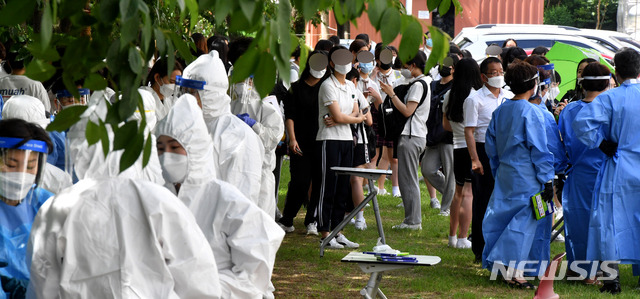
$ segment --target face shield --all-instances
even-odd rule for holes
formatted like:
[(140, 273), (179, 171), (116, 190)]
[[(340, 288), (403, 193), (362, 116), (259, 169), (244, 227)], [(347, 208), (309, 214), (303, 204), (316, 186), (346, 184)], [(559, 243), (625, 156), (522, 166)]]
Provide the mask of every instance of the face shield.
[(80, 96), (79, 98), (75, 98), (68, 90), (61, 90), (56, 93), (56, 100), (58, 106), (59, 104), (59, 109), (65, 109), (72, 106), (83, 105), (87, 105), (88, 100), (90, 96), (90, 90), (85, 88), (78, 89)]
[(201, 100), (200, 91), (208, 90), (209, 91), (215, 91), (211, 86), (208, 86), (206, 82), (197, 80), (183, 78), (182, 76), (176, 76), (175, 85), (174, 96), (176, 99), (180, 97), (185, 94), (190, 94), (194, 96), (197, 100), (200, 107), (202, 107)]
[(24, 142), (23, 138), (0, 137), (0, 200), (10, 205), (17, 205), (27, 198), (31, 189), (40, 183), (46, 162), (48, 149), (47, 144), (43, 141), (35, 140), (31, 140)]
[(541, 97), (543, 103), (550, 99), (550, 95), (549, 91), (553, 88), (557, 88), (558, 86), (555, 79), (555, 75), (554, 64), (543, 65), (537, 66), (539, 74), (539, 79), (540, 77), (537, 94)]
[(230, 94), (232, 100), (240, 100), (242, 103), (247, 104), (249, 103), (249, 99), (254, 88), (253, 79), (253, 75), (248, 76), (250, 77), (241, 82), (236, 83), (231, 86)]

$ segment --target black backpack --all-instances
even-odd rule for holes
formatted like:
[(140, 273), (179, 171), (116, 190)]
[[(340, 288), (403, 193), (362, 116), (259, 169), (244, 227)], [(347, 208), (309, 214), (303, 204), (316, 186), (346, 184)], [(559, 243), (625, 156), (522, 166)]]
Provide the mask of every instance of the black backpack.
[[(442, 106), (443, 108), (444, 95), (451, 89), (451, 85), (438, 94), (433, 96), (432, 95), (428, 120), (426, 123), (428, 131), (426, 138), (427, 138), (427, 146), (434, 146), (444, 141), (448, 138), (452, 138), (452, 133), (444, 130), (442, 125), (443, 119), (443, 115)], [(433, 81), (431, 87), (433, 92), (435, 88), (440, 81)]]
[(421, 83), (423, 87), (423, 93), (419, 103), (412, 115), (406, 118), (393, 104), (391, 98), (387, 95), (379, 110), (380, 111), (378, 123), (378, 132), (386, 141), (397, 141), (405, 126), (407, 120), (413, 116), (425, 99), (429, 88), (423, 80), (416, 80), (410, 84), (400, 85), (393, 89), (395, 94), (402, 102), (406, 104), (406, 100), (405, 98), (411, 86), (417, 82)]

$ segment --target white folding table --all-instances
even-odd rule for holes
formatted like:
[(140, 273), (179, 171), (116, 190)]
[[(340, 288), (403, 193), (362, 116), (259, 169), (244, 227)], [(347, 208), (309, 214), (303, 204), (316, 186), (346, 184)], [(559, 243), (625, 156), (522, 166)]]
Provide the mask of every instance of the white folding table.
[(381, 261), (377, 260), (376, 255), (367, 254), (360, 252), (351, 252), (340, 261), (345, 262), (357, 263), (363, 272), (372, 274), (367, 284), (359, 293), (365, 298), (370, 299), (378, 297), (383, 298), (387, 298), (379, 288), (380, 283), (382, 279), (382, 273), (386, 271), (405, 269), (417, 266), (431, 266), (437, 264), (441, 261), (441, 258), (437, 256), (415, 255), (409, 255), (406, 257), (413, 257), (417, 259), (417, 262)]

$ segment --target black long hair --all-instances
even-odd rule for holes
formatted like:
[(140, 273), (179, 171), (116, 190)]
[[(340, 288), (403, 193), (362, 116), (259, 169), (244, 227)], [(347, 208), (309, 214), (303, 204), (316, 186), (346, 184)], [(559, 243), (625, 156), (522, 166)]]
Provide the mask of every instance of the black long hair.
[[(37, 140), (45, 142), (47, 147), (47, 150), (49, 154), (53, 152), (53, 144), (47, 132), (39, 126), (21, 119), (4, 119), (0, 121), (0, 137), (20, 138), (24, 140), (17, 144), (14, 148), (20, 147), (30, 140)], [(43, 173), (43, 168), (46, 163), (45, 156), (40, 155), (38, 159), (38, 171), (36, 177), (36, 181), (38, 182)]]
[[(311, 76), (310, 71), (309, 59), (307, 59), (305, 67), (301, 74), (299, 79), (300, 81), (304, 81), (305, 80)], [(315, 50), (311, 52), (310, 52), (308, 56), (308, 58), (317, 53), (320, 53), (326, 56), (328, 56), (328, 55), (327, 51), (321, 50)], [(327, 71), (326, 71), (324, 76), (321, 80), (326, 78), (326, 77), (330, 76), (331, 72), (329, 70), (329, 65), (327, 65)]]
[(476, 89), (480, 89), (483, 85), (479, 66), (475, 60), (471, 58), (462, 58), (455, 66), (455, 71), (453, 75), (453, 78), (446, 115), (449, 120), (455, 122), (461, 122), (464, 120), (463, 111), (463, 105), (465, 100), (469, 95), (472, 88)]

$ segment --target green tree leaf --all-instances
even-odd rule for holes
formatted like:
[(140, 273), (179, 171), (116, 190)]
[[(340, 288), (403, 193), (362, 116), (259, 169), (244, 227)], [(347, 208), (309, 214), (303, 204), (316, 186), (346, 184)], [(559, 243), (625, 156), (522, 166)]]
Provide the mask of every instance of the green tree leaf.
[(244, 15), (247, 20), (251, 20), (253, 16), (257, 1), (251, 0), (239, 0), (238, 2), (242, 11)]
[(100, 141), (100, 129), (99, 125), (96, 124), (89, 120), (88, 119), (85, 133), (85, 137), (89, 145), (92, 145)]
[(256, 67), (258, 63), (259, 56), (258, 55), (258, 50), (256, 47), (250, 46), (244, 54), (239, 57), (235, 64), (231, 78), (231, 83), (235, 83), (240, 82), (249, 77), (249, 75), (253, 74)]
[(143, 151), (143, 167), (147, 165), (150, 159), (152, 152), (152, 146), (153, 146), (151, 133), (149, 133), (149, 134), (146, 138), (146, 139)]
[(382, 40), (384, 44), (390, 44), (398, 35), (401, 29), (402, 24), (402, 20), (398, 10), (392, 7), (387, 7), (383, 14), (382, 20), (385, 20), (385, 24), (381, 28), (380, 33), (381, 31)]
[(52, 77), (55, 73), (55, 68), (50, 64), (43, 61), (39, 59), (33, 59), (27, 66), (25, 75), (30, 78), (37, 81), (45, 81)]
[(134, 164), (140, 155), (143, 149), (144, 143), (144, 134), (136, 134), (129, 141), (125, 148), (120, 160), (120, 173), (127, 169)]
[(271, 54), (263, 51), (260, 55), (259, 62), (256, 71), (256, 73), (261, 75), (254, 77), (254, 84), (257, 90), (261, 97), (263, 97), (269, 94), (275, 85), (276, 67), (275, 63)]
[(449, 10), (451, 5), (451, 1), (453, 0), (441, 0), (440, 4), (438, 7), (438, 13), (442, 16), (446, 14)]
[(434, 26), (429, 26), (428, 29), (430, 33), (431, 37), (433, 41), (433, 46), (431, 54), (430, 54), (425, 67), (425, 72), (429, 70), (434, 67), (437, 63), (441, 62), (447, 55), (449, 50), (449, 42), (451, 39), (448, 34), (447, 34), (440, 29)]
[(60, 111), (56, 116), (53, 122), (52, 122), (47, 126), (46, 130), (50, 132), (57, 131), (61, 132), (66, 130), (70, 128), (75, 123), (80, 120), (80, 117), (85, 111), (88, 107), (86, 106), (72, 106)]
[(380, 26), (382, 18), (384, 11), (387, 6), (386, 0), (370, 0), (369, 3), (367, 11), (371, 25), (378, 30), (380, 30)]
[(1, 11), (0, 9), (0, 25), (5, 26), (13, 26), (22, 23), (28, 19), (33, 13), (36, 7), (37, 7), (36, 0), (7, 0), (6, 5)]
[(83, 87), (87, 88), (91, 90), (102, 90), (106, 88), (107, 86), (107, 81), (101, 76), (97, 74), (93, 73), (94, 74), (91, 74), (85, 79)]
[(143, 71), (143, 63), (144, 63), (140, 54), (140, 53), (136, 47), (133, 46), (129, 48), (128, 55), (129, 65), (131, 69), (134, 73), (139, 74)]
[(105, 157), (107, 156), (110, 150), (110, 146), (109, 133), (106, 127), (106, 124), (100, 120), (99, 121), (99, 135), (102, 147), (103, 153)]
[(137, 121), (128, 121), (123, 125), (116, 130), (115, 131), (113, 146), (113, 150), (118, 150), (126, 148), (128, 144), (132, 142), (136, 136), (138, 131), (138, 125)]
[[(442, 0), (427, 0), (427, 6), (429, 11), (432, 11), (439, 7), (440, 4)], [(445, 1), (447, 1), (447, 0), (443, 0)]]
[(407, 16), (408, 20), (408, 24), (402, 34), (398, 55), (402, 62), (407, 61), (413, 57), (417, 52), (422, 41), (423, 37), (422, 27), (418, 21), (414, 17)]
[(40, 33), (41, 39), (41, 47), (43, 51), (47, 49), (51, 40), (53, 29), (53, 16), (52, 7), (48, 4), (46, 4), (43, 10), (43, 13), (41, 21), (41, 29)]

